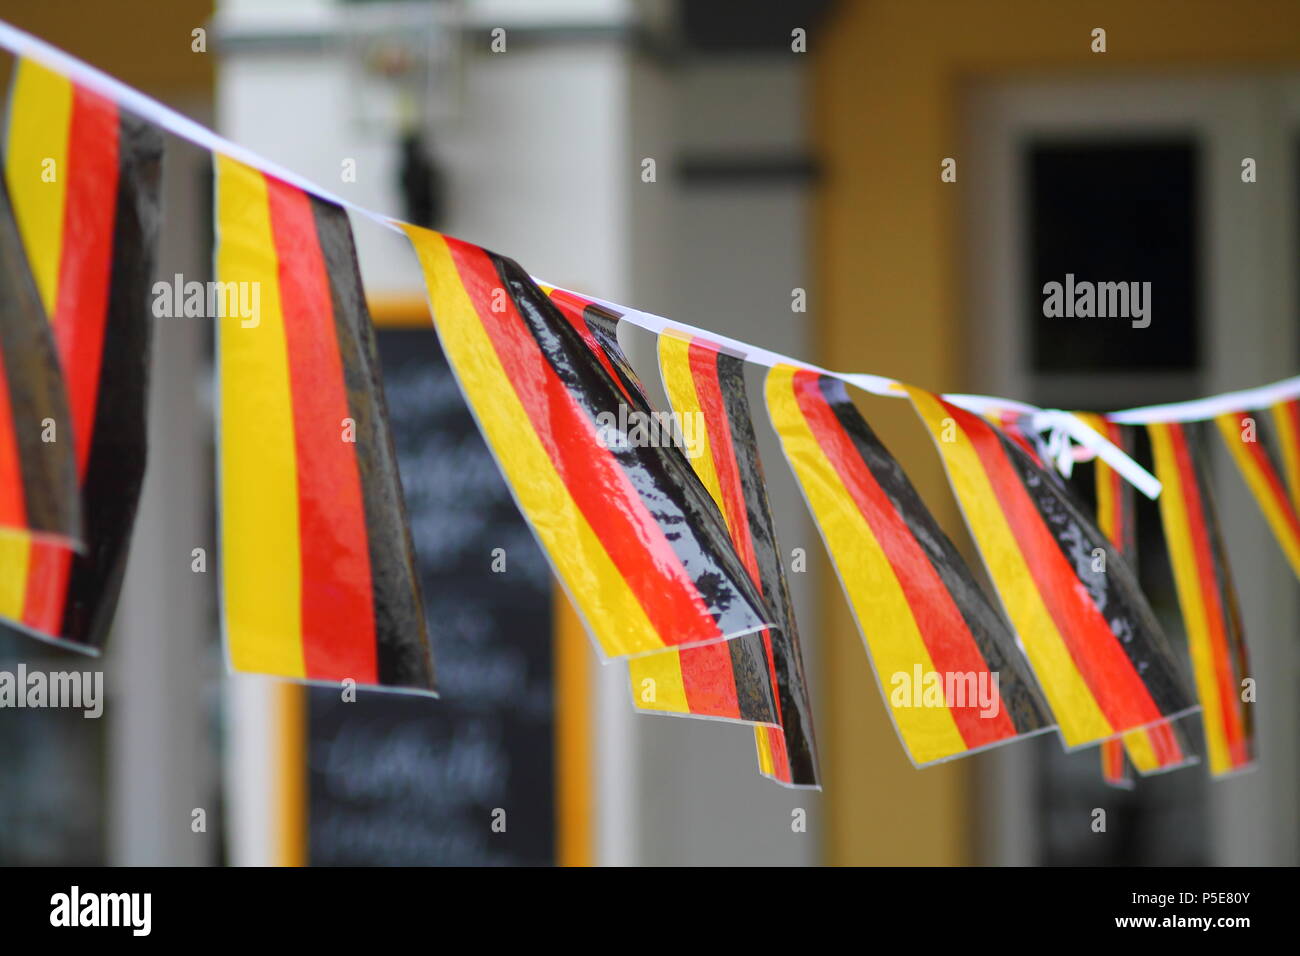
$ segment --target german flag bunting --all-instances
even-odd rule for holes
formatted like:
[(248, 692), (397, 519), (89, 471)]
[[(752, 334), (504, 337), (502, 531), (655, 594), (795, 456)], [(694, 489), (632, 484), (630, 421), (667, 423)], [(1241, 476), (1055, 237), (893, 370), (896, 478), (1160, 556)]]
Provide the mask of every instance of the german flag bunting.
[[(819, 785), (811, 706), (791, 599), (778, 545), (744, 381), (744, 360), (701, 338), (671, 331), (658, 336), (659, 363), (670, 403), (676, 414), (694, 419), (697, 441), (690, 462), (720, 509), (743, 564), (775, 613), (777, 627), (763, 632), (756, 647), (763, 665), (777, 691), (774, 727), (755, 727), (756, 750), (761, 773), (790, 786), (815, 787)], [(685, 656), (683, 651), (683, 671), (692, 670)]]
[(718, 642), (770, 626), (767, 608), (736, 556), (719, 513), (669, 435), (663, 434), (654, 421), (629, 421), (629, 397), (572, 323), (515, 262), (466, 243), (420, 227), (403, 225), (424, 272), (436, 328), (452, 369), (518, 504), (603, 655), (628, 656)]
[[(776, 697), (765, 654), (763, 635), (755, 631), (726, 642), (681, 649), (673, 648), (629, 659), (629, 679), (632, 703), (640, 712), (714, 718), (761, 724), (776, 724), (778, 717)], [(549, 297), (586, 343), (591, 352), (614, 381), (628, 407), (643, 415), (655, 415), (643, 385), (617, 341), (618, 314), (578, 295), (561, 290), (547, 289)], [(687, 434), (681, 432), (679, 447), (684, 455), (689, 451), (684, 444)], [(694, 475), (700, 476), (698, 455), (692, 462)], [(720, 507), (707, 485), (702, 489)]]
[[(1232, 412), (1216, 416), (1215, 423), (1232, 457), (1252, 494), (1259, 504), (1269, 526), (1295, 574), (1300, 578), (1300, 515), (1276, 464), (1265, 443), (1256, 416), (1242, 412)], [(1285, 423), (1286, 429), (1294, 426), (1288, 409), (1275, 417), (1275, 423)]]
[(959, 756), (1049, 728), (1052, 720), (1003, 620), (993, 608), (895, 460), (853, 406), (841, 381), (811, 371), (778, 364), (767, 374), (766, 395), (771, 420), (824, 539), (857, 620), (889, 710), (910, 758), (919, 766)]
[[(1126, 562), (1046, 471), (987, 421), (924, 390), (907, 388), (915, 408), (931, 432), (973, 536), (1068, 747), (1082, 746), (1187, 713), (1195, 704), (1178, 663)], [(1104, 565), (1097, 564), (1098, 551), (1106, 556)]]
[[(1166, 721), (1124, 734), (1121, 738), (1104, 740), (1099, 747), (1103, 778), (1109, 785), (1125, 789), (1134, 787), (1129, 764), (1144, 776), (1173, 770), (1199, 762), (1178, 721)], [(1117, 551), (1123, 553), (1130, 566), (1137, 568), (1136, 548), (1137, 544), (1135, 499), (1133, 487), (1098, 456), (1094, 461), (1098, 527)], [(1131, 455), (1133, 446), (1131, 430), (1097, 414), (1079, 412), (1079, 417), (1118, 448)]]
[(79, 553), (43, 541), (9, 549), (0, 560), (0, 576), (12, 581), (22, 600), (0, 606), (1, 615), (46, 638), (95, 649), (103, 645), (115, 610), (145, 470), (147, 398), (152, 322), (150, 291), (158, 230), (162, 140), (157, 128), (119, 110), (114, 103), (27, 59), (18, 63), (10, 109), (5, 172), (20, 229), (54, 335), (65, 380), (85, 536), (85, 549)]
[(1255, 752), (1252, 704), (1245, 701), (1243, 683), (1251, 675), (1235, 589), (1228, 566), (1221, 533), (1198, 443), (1188, 426), (1177, 423), (1148, 424), (1157, 476), (1164, 486), (1158, 502), (1188, 642), (1196, 688), (1199, 695), (1211, 774), (1221, 776), (1244, 769), (1253, 763)]
[(222, 578), (225, 634), (233, 669), (293, 678), (433, 692), (434, 677), (414, 558), (383, 396), (374, 338), (347, 216), (342, 209), (224, 156), (217, 155), (217, 272), (224, 298), (218, 345)]

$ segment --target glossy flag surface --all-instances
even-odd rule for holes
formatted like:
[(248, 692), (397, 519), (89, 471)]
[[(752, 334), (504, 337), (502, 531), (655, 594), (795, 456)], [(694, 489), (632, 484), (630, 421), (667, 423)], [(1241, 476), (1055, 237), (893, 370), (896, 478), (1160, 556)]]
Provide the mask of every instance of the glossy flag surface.
[[(778, 707), (763, 635), (755, 631), (729, 641), (681, 649), (670, 647), (658, 652), (628, 659), (631, 700), (638, 711), (713, 718), (763, 724), (777, 723)], [(565, 290), (547, 289), (547, 294), (615, 383), (628, 407), (644, 415), (654, 415), (643, 384), (616, 339), (620, 315), (608, 308)], [(679, 426), (678, 445), (709, 498), (719, 510), (722, 506), (701, 473), (701, 454), (689, 454), (688, 437), (703, 452), (707, 438), (699, 419), (681, 417), (671, 420)], [(674, 411), (683, 414), (673, 401)]]
[(629, 656), (726, 640), (770, 626), (768, 611), (732, 548), (723, 520), (670, 437), (635, 434), (629, 423), (629, 398), (577, 330), (517, 264), (478, 247), (419, 227), (404, 225), (425, 275), (435, 326), (456, 378), (519, 506), (601, 652), (607, 656)]
[[(914, 406), (931, 433), (975, 542), (1068, 747), (1082, 746), (1184, 714), (1196, 706), (1190, 687), (1129, 566), (1090, 519), (1079, 510), (1057, 480), (989, 422), (922, 389), (907, 388)], [(1106, 554), (1105, 566), (1097, 565), (1097, 551)]]
[(158, 228), (162, 140), (158, 129), (118, 109), (114, 103), (33, 62), (22, 59), (16, 70), (6, 141), (5, 174), (19, 228), (63, 369), (71, 426), (60, 443), (73, 450), (86, 548), (78, 553), (47, 542), (12, 543), (0, 557), (0, 574), (8, 594), (0, 598), (0, 616), (39, 636), (89, 649), (103, 645), (116, 608), (145, 470), (147, 397), (152, 323), (150, 296)]
[(962, 755), (1049, 728), (1052, 721), (1004, 620), (992, 606), (896, 461), (852, 405), (842, 382), (812, 371), (779, 364), (767, 374), (766, 397), (771, 420), (833, 560), (878, 677), (885, 702), (910, 758), (919, 766)]
[[(1215, 423), (1231, 455), (1252, 494), (1258, 503), (1273, 534), (1296, 575), (1300, 578), (1300, 515), (1276, 462), (1264, 442), (1254, 413), (1232, 412), (1216, 416)], [(1293, 441), (1293, 410), (1287, 409), (1273, 420), (1284, 427), (1278, 433)], [(1283, 461), (1285, 469), (1294, 468), (1294, 462), (1287, 462), (1284, 454)]]
[(1196, 688), (1199, 696), (1210, 772), (1220, 777), (1250, 767), (1255, 757), (1253, 705), (1242, 700), (1243, 680), (1252, 677), (1237, 599), (1197, 437), (1191, 434), (1191, 426), (1175, 423), (1147, 425), (1151, 439), (1156, 475), (1164, 487), (1158, 502), (1188, 642)]
[(347, 214), (339, 207), (228, 158), (217, 155), (217, 276), (221, 284), (218, 351), (222, 577), (224, 625), (231, 666), (238, 671), (432, 693), (434, 677), (417, 575), (381, 383), (374, 338)]
[[(1110, 785), (1126, 789), (1133, 788), (1130, 766), (1144, 776), (1168, 771), (1199, 762), (1178, 721), (1166, 721), (1124, 734), (1121, 738), (1104, 740), (1099, 747), (1103, 778)], [(1098, 527), (1116, 550), (1124, 554), (1130, 566), (1136, 570), (1137, 520), (1133, 487), (1099, 456), (1094, 459)], [(1131, 430), (1099, 414), (1081, 413), (1077, 416), (1126, 454), (1133, 455), (1133, 444)]]
[[(658, 336), (659, 367), (674, 412), (695, 421), (694, 431), (698, 441), (691, 463), (722, 512), (733, 541), (747, 570), (776, 616), (777, 627), (761, 633), (761, 658), (777, 691), (775, 726), (754, 728), (760, 772), (786, 785), (816, 787), (819, 783), (811, 707), (796, 622), (775, 529), (745, 385), (743, 360), (706, 340), (670, 330)], [(683, 671), (695, 665), (683, 659)]]

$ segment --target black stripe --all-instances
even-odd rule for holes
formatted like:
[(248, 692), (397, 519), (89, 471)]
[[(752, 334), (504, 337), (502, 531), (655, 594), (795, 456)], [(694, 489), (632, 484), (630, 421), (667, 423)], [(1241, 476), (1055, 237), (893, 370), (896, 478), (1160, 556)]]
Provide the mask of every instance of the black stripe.
[(584, 308), (583, 317), (586, 325), (611, 363), (617, 376), (641, 411), (650, 411), (651, 407), (643, 384), (619, 344), (617, 337), (618, 315), (597, 305), (590, 305)]
[(146, 465), (148, 385), (152, 327), (150, 291), (158, 233), (162, 140), (158, 129), (128, 114), (119, 114), (119, 157), (106, 318), (93, 428), (82, 491), (87, 551), (72, 558), (62, 622), (63, 638), (97, 647), (104, 645), (118, 600)]
[[(15, 220), (6, 184), (0, 175), (0, 299), (0, 361), (4, 362), (29, 530), (79, 537), (81, 519), (75, 460), (75, 446), (65, 386), (50, 324), (41, 301)], [(43, 420), (54, 421), (56, 441), (42, 442)]]
[[(1189, 683), (1138, 583), (1136, 576), (1124, 555), (1117, 551), (1062, 486), (997, 429), (991, 427), (1030, 498), (1066, 560), (1097, 606), (1162, 715), (1176, 714), (1196, 705)], [(1093, 552), (1100, 547), (1106, 554), (1105, 571), (1093, 571)]]
[(718, 351), (717, 374), (743, 493), (750, 535), (764, 595), (776, 615), (777, 630), (769, 631), (780, 706), (780, 715), (793, 785), (815, 786), (820, 784), (811, 702), (802, 659), (800, 640), (770, 504), (745, 384), (743, 359)]
[(383, 388), (375, 334), (365, 298), (352, 234), (346, 213), (337, 205), (310, 197), (329, 284), (336, 334), (341, 354), (350, 413), (356, 424), (356, 452), (361, 482), (367, 532), (374, 611), (379, 683), (433, 690), (436, 682), (428, 638), (415, 553), (409, 526)]
[[(771, 621), (771, 614), (735, 552), (722, 515), (679, 448), (661, 443), (610, 449), (644, 503), (659, 524), (719, 628), (725, 632), (742, 631)], [(486, 251), (522, 319), (550, 366), (595, 423), (604, 415), (617, 417), (624, 395), (576, 331), (515, 261)]]
[(954, 545), (935, 520), (895, 458), (880, 441), (850, 401), (844, 382), (823, 376), (819, 379), (822, 393), (865, 464), (907, 526), (953, 600), (989, 670), (998, 673), (999, 692), (1007, 713), (1018, 732), (1025, 733), (1054, 723), (1040, 691), (1016, 645), (1011, 628), (979, 586)]

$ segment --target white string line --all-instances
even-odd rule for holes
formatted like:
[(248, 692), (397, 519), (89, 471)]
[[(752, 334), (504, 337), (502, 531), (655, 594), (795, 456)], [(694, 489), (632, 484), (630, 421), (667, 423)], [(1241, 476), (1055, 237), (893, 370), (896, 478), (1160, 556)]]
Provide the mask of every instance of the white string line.
[[(0, 19), (0, 45), (16, 56), (29, 58), (110, 99), (156, 125), (196, 145), (230, 157), (321, 198), (347, 208), (391, 230), (402, 233), (403, 221), (352, 202), (228, 139), (81, 60)], [(1067, 434), (1153, 499), (1159, 494), (1160, 483), (1134, 460), (1071, 413), (992, 396), (944, 395), (945, 399), (980, 415), (1000, 409), (1030, 414), (1034, 430)], [(631, 323), (656, 334), (670, 327), (709, 339), (739, 352), (746, 360), (765, 366), (789, 364), (832, 376), (873, 394), (901, 398), (905, 393), (897, 380), (864, 373), (840, 373), (702, 329), (599, 299), (592, 299), (618, 312)], [(1199, 420), (1229, 411), (1253, 409), (1300, 395), (1300, 376), (1273, 385), (1189, 402), (1135, 409), (1109, 414), (1113, 421), (1128, 424)]]

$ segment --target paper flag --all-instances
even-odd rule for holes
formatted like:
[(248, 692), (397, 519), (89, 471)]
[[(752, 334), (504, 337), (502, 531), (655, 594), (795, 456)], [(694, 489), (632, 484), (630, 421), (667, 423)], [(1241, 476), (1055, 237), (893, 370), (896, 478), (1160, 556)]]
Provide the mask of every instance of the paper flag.
[(770, 627), (769, 613), (732, 548), (723, 522), (669, 436), (647, 422), (632, 422), (626, 395), (576, 330), (516, 263), (467, 243), (408, 224), (404, 227), (423, 269), (436, 328), (449, 363), (518, 504), (603, 655), (627, 656), (715, 642)]
[(1196, 705), (1178, 662), (1125, 561), (1089, 519), (1080, 512), (1054, 478), (987, 421), (922, 389), (906, 388), (915, 408), (930, 430), (977, 546), (1058, 724), (1066, 747), (1078, 747), (1187, 713)]
[(12, 546), (0, 555), (0, 577), (14, 582), (22, 603), (0, 604), (0, 614), (41, 636), (86, 647), (101, 647), (116, 609), (145, 469), (147, 400), (152, 324), (150, 297), (159, 221), (162, 136), (156, 128), (118, 109), (114, 103), (24, 59), (18, 65), (10, 108), (5, 171), (20, 229), (52, 328), (67, 388), (86, 549), (80, 554), (49, 543)]
[(1251, 676), (1236, 594), (1226, 559), (1222, 536), (1199, 449), (1185, 424), (1148, 424), (1157, 476), (1164, 486), (1158, 502), (1189, 647), (1196, 687), (1200, 699), (1210, 771), (1217, 777), (1247, 768), (1254, 760), (1253, 705), (1245, 701), (1243, 682)]
[(763, 660), (778, 691), (776, 727), (755, 727), (755, 738), (760, 772), (787, 785), (818, 787), (817, 762), (810, 701), (795, 618), (775, 530), (744, 381), (744, 362), (706, 340), (670, 330), (660, 335), (658, 342), (659, 363), (673, 412), (697, 422), (693, 430), (698, 442), (690, 461), (722, 513), (743, 563), (776, 615), (778, 627), (762, 633)]
[(225, 633), (231, 665), (237, 671), (428, 692), (435, 686), (415, 563), (384, 400), (374, 338), (347, 216), (341, 208), (223, 156), (217, 156), (217, 274), (227, 296), (218, 342), (222, 579)]
[[(1133, 787), (1129, 764), (1144, 776), (1168, 771), (1199, 762), (1179, 722), (1167, 721), (1124, 734), (1121, 738), (1102, 741), (1100, 756), (1104, 780), (1110, 785), (1126, 789)], [(1098, 456), (1095, 460), (1095, 474), (1098, 527), (1116, 549), (1124, 555), (1131, 568), (1136, 568), (1137, 521), (1133, 488)], [(1133, 450), (1130, 430), (1098, 414), (1080, 413), (1080, 418), (1122, 450), (1131, 455)]]
[(896, 461), (852, 405), (840, 380), (779, 364), (767, 375), (766, 396), (771, 420), (833, 560), (873, 664), (890, 713), (910, 758), (919, 766), (962, 755), (1050, 728), (1051, 720), (1005, 622), (994, 609)]
[[(633, 705), (642, 712), (694, 716), (774, 725), (778, 718), (775, 686), (769, 671), (763, 635), (755, 631), (729, 641), (683, 649), (671, 648), (629, 659), (629, 683)], [(643, 385), (617, 342), (618, 315), (578, 295), (549, 288), (546, 293), (619, 387), (628, 408), (644, 416), (654, 415)], [(660, 416), (670, 427), (685, 420)], [(681, 441), (678, 449), (686, 453)]]

